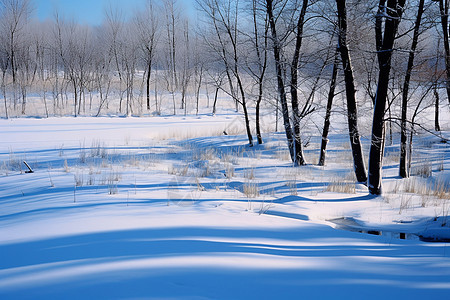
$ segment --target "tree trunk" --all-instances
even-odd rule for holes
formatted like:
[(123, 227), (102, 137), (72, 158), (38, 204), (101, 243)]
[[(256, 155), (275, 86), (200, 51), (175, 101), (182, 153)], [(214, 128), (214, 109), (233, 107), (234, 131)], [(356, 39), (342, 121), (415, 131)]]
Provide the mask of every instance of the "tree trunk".
[[(379, 195), (382, 193), (382, 164), (384, 148), (384, 137), (385, 122), (384, 118), (386, 106), (387, 95), (391, 65), (391, 60), (394, 42), (400, 20), (405, 2), (405, 0), (387, 0), (387, 10), (385, 4), (386, 0), (380, 0), (379, 8), (376, 22), (377, 50), (379, 65), (380, 69), (376, 96), (373, 119), (371, 142), (369, 157), (369, 167), (368, 186), (370, 194)], [(382, 18), (387, 15), (384, 25), (384, 32)]]
[(147, 110), (150, 110), (150, 85), (151, 71), (152, 61), (150, 58), (148, 65), (146, 81), (146, 98)]
[(303, 0), (302, 7), (299, 18), (297, 24), (296, 44), (293, 57), (291, 64), (291, 80), (290, 85), (291, 101), (293, 113), (294, 143), (295, 163), (301, 165), (305, 165), (306, 163), (304, 159), (303, 151), (303, 147), (301, 139), (300, 124), (300, 116), (298, 96), (297, 87), (298, 89), (298, 65), (299, 61), (300, 49), (302, 44), (303, 36), (304, 18), (305, 20), (306, 9), (308, 4), (308, 0)]
[(439, 94), (437, 88), (437, 84), (435, 84), (433, 88), (433, 90), (435, 98), (435, 119), (434, 117), (435, 125), (435, 131), (441, 131), (439, 121)]
[(318, 166), (325, 166), (326, 149), (328, 141), (328, 136), (330, 124), (331, 110), (333, 101), (335, 94), (336, 81), (337, 75), (339, 58), (338, 57), (338, 53), (339, 49), (337, 47), (334, 59), (332, 73), (330, 88), (328, 95), (327, 105), (322, 136), (321, 148), (320, 153), (319, 161)]
[(257, 141), (259, 145), (263, 144), (263, 141), (261, 133), (260, 122), (260, 105), (262, 97), (262, 95), (260, 94), (256, 103), (255, 120), (256, 124), (256, 129)]
[(27, 99), (26, 92), (26, 88), (24, 84), (21, 89), (22, 95), (22, 109), (21, 114), (24, 115), (25, 115), (26, 109), (26, 97)]
[(213, 107), (212, 114), (215, 115), (216, 113), (216, 106), (218, 97), (219, 87), (220, 86), (217, 86), (215, 92)]
[(448, 14), (449, 4), (448, 0), (439, 0), (439, 5), (441, 17), (441, 21), (443, 37), (444, 46), (445, 54), (446, 78), (446, 86), (447, 96), (449, 104), (450, 104), (450, 52), (449, 37), (448, 18)]
[(241, 95), (241, 102), (243, 109), (245, 121), (246, 131), (249, 142), (249, 146), (252, 147), (253, 145), (253, 137), (251, 131), (250, 124), (247, 107), (246, 103), (246, 99), (244, 90), (242, 82), (237, 72), (236, 71), (236, 76)]
[(263, 142), (261, 131), (260, 120), (260, 108), (263, 97), (264, 79), (267, 67), (268, 39), (268, 34), (269, 26), (266, 17), (264, 24), (265, 25), (264, 32), (264, 41), (263, 56), (261, 53), (259, 43), (259, 38), (257, 20), (257, 0), (252, 0), (253, 6), (253, 20), (255, 39), (255, 48), (258, 60), (258, 70), (259, 72), (257, 76), (258, 90), (258, 96), (256, 101), (255, 116), (257, 141), (260, 146)]
[(78, 97), (77, 90), (76, 82), (77, 81), (73, 80), (74, 92), (74, 116), (77, 117), (77, 101)]
[(354, 165), (354, 169), (357, 181), (363, 183), (367, 182), (367, 178), (361, 143), (358, 128), (357, 117), (358, 119), (355, 94), (356, 90), (355, 89), (353, 73), (347, 43), (347, 26), (346, 5), (345, 0), (336, 0), (338, 13), (339, 37), (339, 42), (338, 46), (341, 56), (344, 72), (347, 103), (347, 113), (349, 132), (350, 142), (352, 150)]
[(8, 111), (7, 101), (6, 88), (5, 80), (7, 65), (5, 69), (2, 69), (2, 84), (1, 86), (4, 99), (5, 115), (6, 119), (8, 119), (9, 118)]
[(271, 33), (273, 42), (273, 48), (277, 77), (277, 82), (278, 92), (280, 100), (283, 119), (285, 131), (286, 136), (291, 159), (295, 164), (296, 158), (294, 150), (294, 143), (291, 125), (290, 123), (289, 112), (287, 102), (286, 94), (283, 77), (283, 72), (280, 54), (280, 47), (275, 24), (275, 20), (273, 14), (273, 0), (266, 0), (266, 7), (269, 19), (269, 24), (271, 29)]
[(403, 86), (402, 97), (401, 130), (400, 160), (399, 169), (399, 176), (403, 178), (409, 177), (409, 173), (407, 169), (407, 127), (407, 116), (408, 94), (411, 75), (412, 70), (414, 65), (415, 53), (417, 46), (420, 33), (419, 31), (421, 22), (422, 15), (424, 10), (424, 0), (420, 0), (414, 30), (412, 43), (408, 61), (407, 69)]

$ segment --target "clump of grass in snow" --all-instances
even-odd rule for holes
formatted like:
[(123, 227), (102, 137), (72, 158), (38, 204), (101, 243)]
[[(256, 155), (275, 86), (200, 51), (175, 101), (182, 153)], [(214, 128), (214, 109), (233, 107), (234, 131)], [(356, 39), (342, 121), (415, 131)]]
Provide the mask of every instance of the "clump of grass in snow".
[(432, 165), (431, 161), (427, 160), (425, 160), (420, 162), (416, 165), (417, 166), (412, 167), (411, 174), (413, 176), (420, 176), (426, 178), (431, 177), (432, 175)]
[(249, 168), (251, 169), (247, 169), (244, 173), (244, 178), (251, 180), (255, 179), (254, 168)]
[(229, 153), (225, 153), (220, 155), (220, 159), (223, 163), (232, 164), (237, 164), (238, 162), (238, 155), (234, 155)]
[(201, 165), (196, 168), (195, 168), (193, 176), (196, 177), (207, 177), (211, 175), (212, 171), (212, 169), (209, 163), (209, 161), (204, 161), (204, 163), (200, 164)]
[(397, 164), (399, 161), (399, 153), (395, 151), (390, 151), (385, 155), (383, 159), (383, 163), (386, 165), (391, 164)]
[(182, 176), (186, 176), (188, 172), (189, 168), (189, 164), (187, 162), (186, 164), (182, 166), (178, 166), (170, 165), (168, 168), (168, 174), (173, 175)]
[(20, 171), (21, 174), (23, 172), (22, 167), (22, 162), (26, 159), (23, 157), (18, 158), (15, 153), (11, 150), (10, 151), (8, 160), (3, 162), (2, 167), (2, 168), (6, 175), (7, 175), (9, 171)]
[(249, 198), (255, 198), (259, 196), (260, 195), (259, 191), (259, 187), (258, 184), (250, 182), (248, 182), (244, 184), (243, 189), (244, 194)]
[(193, 152), (193, 160), (197, 161), (212, 160), (219, 160), (219, 158), (216, 151), (212, 148), (205, 148), (207, 149), (198, 150), (197, 148), (197, 150)]
[(84, 184), (84, 174), (77, 171), (75, 175), (74, 173), (74, 179), (76, 188), (77, 187), (82, 187)]
[(90, 152), (91, 157), (98, 157), (105, 158), (108, 156), (108, 152), (106, 148), (104, 143), (102, 143), (98, 140), (93, 140), (95, 141), (92, 141)]
[(399, 208), (399, 214), (402, 214), (402, 212), (413, 207), (412, 201), (412, 197), (413, 196), (409, 195), (402, 194), (401, 196)]
[(230, 163), (226, 163), (225, 166), (225, 176), (228, 180), (229, 179), (233, 178), (235, 173), (235, 169), (233, 165)]
[(8, 176), (9, 172), (9, 170), (6, 164), (6, 162), (2, 162), (2, 164), (0, 168), (0, 169), (1, 174), (5, 174), (3, 175)]
[(437, 170), (438, 172), (443, 171), (444, 171), (444, 156), (442, 156), (438, 162), (437, 165)]
[(62, 167), (64, 167), (64, 171), (67, 173), (71, 172), (70, 171), (70, 168), (69, 168), (67, 160), (65, 158), (64, 162), (64, 166)]
[[(442, 215), (443, 216), (447, 216), (449, 211), (450, 193), (450, 185), (448, 181), (440, 180), (435, 180), (433, 183), (429, 178), (428, 180), (420, 177), (413, 177), (401, 180), (395, 183), (393, 190), (390, 191), (390, 196), (384, 196), (390, 199), (389, 204), (398, 205), (399, 213), (400, 214), (413, 207), (427, 207), (434, 206), (436, 211), (436, 216)], [(397, 202), (393, 200), (396, 199), (392, 196), (397, 194), (399, 194)]]
[(118, 193), (118, 189), (117, 184), (121, 179), (121, 175), (120, 173), (112, 170), (108, 177), (107, 185), (108, 189), (108, 194), (113, 195)]
[(431, 184), (423, 181), (421, 181), (414, 177), (413, 177), (402, 180), (403, 188), (399, 187), (399, 185), (396, 185), (395, 192), (403, 191), (407, 193), (410, 193), (425, 196), (433, 196), (439, 199), (450, 199), (450, 185), (448, 181), (437, 180), (432, 183)]
[(352, 154), (350, 150), (339, 150), (336, 155), (335, 161), (337, 162), (341, 162), (342, 165), (347, 167), (349, 168), (353, 168), (353, 158)]
[(276, 152), (276, 156), (278, 160), (285, 161), (291, 161), (291, 157), (290, 154), (288, 150), (279, 150)]
[(356, 186), (354, 178), (354, 173), (353, 176), (349, 173), (344, 177), (333, 178), (330, 182), (326, 189), (326, 191), (331, 192), (354, 194), (356, 193)]
[(290, 193), (290, 195), (295, 196), (297, 196), (298, 195), (297, 184), (295, 177), (293, 180), (288, 181), (286, 185), (288, 186)]

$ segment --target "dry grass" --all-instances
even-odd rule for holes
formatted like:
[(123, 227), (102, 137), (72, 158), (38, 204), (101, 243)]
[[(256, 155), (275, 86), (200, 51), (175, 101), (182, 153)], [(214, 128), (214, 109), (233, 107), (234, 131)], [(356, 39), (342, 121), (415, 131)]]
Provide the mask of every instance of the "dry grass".
[(399, 208), (399, 214), (402, 214), (402, 212), (407, 210), (413, 207), (412, 195), (408, 195), (402, 194), (401, 196)]
[(121, 175), (119, 172), (112, 170), (111, 171), (107, 180), (108, 194), (112, 195), (117, 194), (118, 194), (118, 187), (117, 185), (118, 183), (121, 179)]
[(250, 182), (248, 182), (243, 185), (243, 193), (245, 194), (247, 198), (255, 198), (259, 196), (260, 195), (259, 188), (258, 184)]
[(168, 168), (168, 174), (172, 175), (183, 176), (187, 176), (189, 169), (189, 164), (187, 163), (184, 165), (177, 166), (171, 165)]
[(213, 160), (219, 160), (219, 158), (217, 154), (217, 151), (213, 148), (208, 148), (204, 149), (198, 150), (193, 151), (193, 152), (192, 156), (194, 161)]
[(286, 184), (289, 189), (290, 195), (295, 196), (299, 195), (298, 194), (297, 185), (297, 183), (295, 179), (294, 180), (288, 181)]
[(432, 165), (431, 161), (427, 160), (423, 160), (416, 165), (411, 168), (411, 175), (414, 176), (420, 176), (426, 178), (431, 177), (432, 175)]
[(64, 164), (63, 167), (65, 172), (68, 173), (70, 172), (70, 168), (69, 168), (67, 160), (64, 160)]
[(279, 150), (277, 151), (276, 152), (276, 157), (278, 160), (285, 161), (291, 161), (291, 159), (290, 152), (287, 150)]
[(356, 180), (354, 172), (350, 172), (345, 175), (346, 176), (340, 177), (336, 177), (330, 180), (330, 182), (326, 189), (327, 192), (334, 192), (338, 193), (355, 194), (356, 192)]
[(447, 181), (437, 180), (431, 184), (427, 184), (427, 182), (421, 181), (414, 177), (403, 180), (403, 188), (401, 188), (397, 185), (393, 192), (399, 192), (404, 191), (402, 192), (408, 193), (415, 194), (423, 196), (430, 196), (435, 197), (439, 199), (450, 199), (450, 183)]
[(75, 186), (78, 187), (82, 187), (84, 184), (84, 174), (81, 172), (77, 171), (74, 175)]
[(225, 164), (225, 176), (228, 180), (229, 179), (233, 178), (235, 173), (235, 169), (233, 165), (229, 163)]
[(244, 178), (249, 179), (247, 180), (251, 180), (255, 179), (254, 168), (251, 168), (244, 171)]

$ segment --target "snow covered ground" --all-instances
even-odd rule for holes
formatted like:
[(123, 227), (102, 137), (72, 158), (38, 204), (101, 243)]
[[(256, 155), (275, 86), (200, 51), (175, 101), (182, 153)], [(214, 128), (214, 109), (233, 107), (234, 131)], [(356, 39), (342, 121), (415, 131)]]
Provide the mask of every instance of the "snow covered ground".
[[(398, 143), (386, 148), (383, 197), (370, 197), (365, 187), (354, 183), (348, 138), (344, 131), (330, 136), (326, 167), (316, 167), (320, 138), (312, 136), (306, 151), (309, 166), (294, 169), (288, 161), (284, 134), (266, 134), (264, 145), (247, 148), (245, 135), (221, 135), (237, 124), (238, 115), (226, 114), (214, 116), (202, 115), (198, 117), (94, 118), (0, 119), (0, 299), (381, 299), (447, 299), (450, 292), (450, 249), (447, 243), (429, 243), (419, 239), (450, 239), (449, 216), (450, 147), (434, 136), (417, 137), (415, 173), (432, 175), (425, 178), (417, 176), (404, 180), (398, 179)], [(26, 174), (25, 160), (36, 172)]]

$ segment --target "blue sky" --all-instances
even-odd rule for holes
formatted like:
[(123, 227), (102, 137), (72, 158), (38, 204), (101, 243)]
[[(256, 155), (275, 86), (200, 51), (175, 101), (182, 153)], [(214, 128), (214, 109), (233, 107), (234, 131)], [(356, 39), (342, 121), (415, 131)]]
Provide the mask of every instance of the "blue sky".
[(136, 9), (145, 5), (146, 0), (32, 0), (35, 10), (35, 14), (40, 20), (44, 20), (48, 18), (52, 19), (56, 8), (62, 16), (69, 18), (73, 18), (80, 23), (95, 25), (100, 25), (102, 22), (105, 8), (111, 5), (114, 7), (118, 7), (123, 13), (125, 17), (131, 15)]

